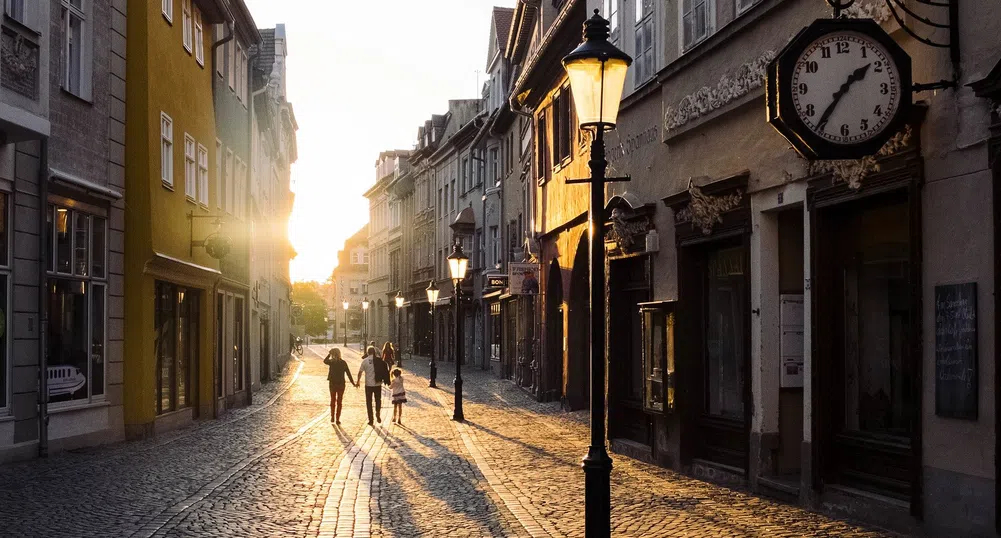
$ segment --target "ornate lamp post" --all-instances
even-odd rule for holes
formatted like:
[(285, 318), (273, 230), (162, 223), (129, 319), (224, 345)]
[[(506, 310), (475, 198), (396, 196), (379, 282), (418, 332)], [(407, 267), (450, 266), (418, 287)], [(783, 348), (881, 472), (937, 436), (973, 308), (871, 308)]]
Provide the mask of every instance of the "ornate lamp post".
[(464, 353), (462, 308), (461, 293), (461, 284), (466, 275), (469, 259), (463, 252), (462, 245), (462, 238), (472, 232), (475, 227), (474, 215), (472, 209), (468, 207), (460, 212), (456, 219), (450, 226), (453, 231), (453, 251), (447, 258), (450, 275), (454, 286), (454, 293), (453, 297), (455, 321), (455, 361), (456, 365), (455, 390), (455, 398), (453, 420), (464, 421), (464, 416), (462, 406), (462, 387), (461, 368)]
[(348, 301), (346, 300), (342, 302), (342, 306), (344, 311), (344, 347), (347, 348), (348, 342), (347, 343), (348, 331), (348, 310), (350, 305)]
[(400, 328), (402, 323), (401, 318), (402, 310), (405, 300), (399, 291), (398, 292), (394, 299), (397, 310), (397, 324), (396, 329), (397, 335), (397, 361), (401, 368), (403, 367), (402, 362), (402, 344)]
[(437, 372), (435, 354), (435, 307), (439, 294), (439, 290), (432, 279), (426, 290), (427, 297), (430, 304), (431, 312), (431, 323), (432, 327), (431, 338), (431, 355), (429, 367), (430, 367), (430, 381), (429, 386), (436, 389), (436, 378)]
[(585, 537), (593, 538), (610, 536), (610, 476), (612, 461), (607, 452), (605, 438), (605, 386), (606, 368), (605, 345), (605, 256), (603, 240), (605, 223), (604, 206), (604, 183), (625, 178), (606, 178), (606, 163), (603, 131), (614, 129), (627, 70), (633, 59), (608, 42), (610, 24), (596, 12), (584, 25), (583, 42), (562, 60), (568, 75), (581, 129), (593, 129), (589, 164), (591, 175), (590, 179), (569, 181), (590, 183), (589, 233), (590, 291), (590, 446), (582, 462), (585, 479)]
[(366, 296), (362, 302), (362, 306), (364, 322), (364, 329), (363, 338), (361, 342), (360, 346), (363, 356), (366, 352), (366, 347), (368, 339), (368, 324), (367, 311), (370, 305), (370, 303)]

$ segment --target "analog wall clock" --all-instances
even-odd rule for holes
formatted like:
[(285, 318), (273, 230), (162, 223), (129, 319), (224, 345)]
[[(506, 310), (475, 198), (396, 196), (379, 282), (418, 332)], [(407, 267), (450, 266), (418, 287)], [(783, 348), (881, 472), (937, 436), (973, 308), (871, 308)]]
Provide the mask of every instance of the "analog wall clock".
[(807, 159), (855, 159), (875, 154), (902, 126), (911, 106), (911, 59), (878, 24), (869, 19), (819, 19), (803, 30), (785, 47), (768, 67), (766, 90), (769, 122)]

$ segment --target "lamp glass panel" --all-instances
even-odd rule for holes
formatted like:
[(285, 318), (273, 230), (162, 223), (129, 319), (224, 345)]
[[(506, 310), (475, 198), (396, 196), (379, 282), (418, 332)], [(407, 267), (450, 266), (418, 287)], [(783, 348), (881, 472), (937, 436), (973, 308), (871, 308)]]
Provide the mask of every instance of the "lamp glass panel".
[(398, 308), (402, 307), (404, 302), (404, 298), (400, 296), (396, 296), (398, 297), (395, 297), (395, 303)]
[(439, 291), (438, 289), (428, 289), (427, 291), (426, 289), (428, 299), (430, 303), (436, 303), (437, 299), (438, 299)]
[(449, 257), (448, 260), (451, 277), (453, 281), (459, 281), (464, 280), (468, 265), (468, 258), (464, 257)]
[(565, 67), (569, 77), (579, 123), (583, 126), (602, 123), (613, 126), (616, 122), (628, 66), (626, 61), (618, 59), (610, 59), (603, 62), (596, 58), (583, 58), (566, 63)]

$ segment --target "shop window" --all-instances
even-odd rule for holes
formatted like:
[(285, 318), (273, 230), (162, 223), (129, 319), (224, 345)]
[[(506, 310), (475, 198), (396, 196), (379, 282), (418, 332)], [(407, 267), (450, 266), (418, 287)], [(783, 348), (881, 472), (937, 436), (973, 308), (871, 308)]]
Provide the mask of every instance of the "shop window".
[(154, 317), (155, 341), (158, 380), (157, 385), (157, 413), (162, 414), (193, 406), (195, 399), (196, 388), (195, 377), (198, 362), (199, 320), (200, 294), (197, 290), (188, 289), (166, 282), (157, 281)]
[(744, 419), (744, 401), (742, 388), (744, 383), (745, 321), (749, 314), (746, 310), (746, 271), (742, 246), (712, 250), (708, 253), (705, 304), (706, 350), (705, 372), (706, 388), (706, 412), (712, 416), (740, 420)]
[(673, 412), (675, 405), (675, 302), (665, 302), (645, 303), (640, 305), (642, 317), (643, 363), (643, 406), (645, 411), (657, 413)]
[[(50, 402), (85, 401), (103, 397), (105, 390), (106, 294), (106, 219), (63, 207), (52, 205), (47, 210), (49, 246), (55, 236), (55, 272), (50, 265), (47, 282), (48, 298), (47, 380)], [(6, 293), (6, 281), (2, 288)]]

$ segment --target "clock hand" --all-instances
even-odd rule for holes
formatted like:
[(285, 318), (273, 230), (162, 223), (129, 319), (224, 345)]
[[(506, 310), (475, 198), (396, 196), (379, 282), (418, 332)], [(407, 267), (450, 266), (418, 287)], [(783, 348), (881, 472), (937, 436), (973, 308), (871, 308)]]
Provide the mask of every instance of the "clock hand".
[(833, 100), (821, 116), (817, 129), (822, 131), (826, 125), (836, 106), (849, 89), (854, 82), (861, 81), (865, 76), (871, 64), (870, 63), (853, 71), (849, 76), (845, 83), (840, 87), (838, 91), (833, 94)]

